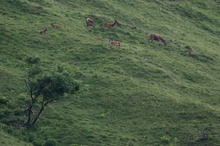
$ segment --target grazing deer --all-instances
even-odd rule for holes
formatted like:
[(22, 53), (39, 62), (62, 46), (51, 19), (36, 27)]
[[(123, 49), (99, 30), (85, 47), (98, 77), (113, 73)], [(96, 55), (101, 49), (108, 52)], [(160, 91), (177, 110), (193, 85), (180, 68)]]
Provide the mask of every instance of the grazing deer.
[(52, 28), (61, 28), (61, 26), (60, 25), (55, 23), (51, 23)]
[(86, 20), (86, 24), (88, 28), (90, 26), (94, 28), (95, 28), (95, 26), (94, 22), (91, 18), (87, 18)]
[(109, 45), (113, 46), (117, 46), (120, 47), (120, 41), (113, 41), (112, 38), (109, 38)]
[(48, 29), (47, 28), (39, 32), (39, 34), (44, 35), (48, 33)]
[(116, 20), (112, 23), (104, 23), (104, 27), (110, 28), (116, 26), (120, 25), (119, 24), (117, 20)]
[(159, 34), (151, 34), (149, 35), (149, 39), (152, 43), (155, 39), (157, 41), (161, 41), (165, 46), (166, 44), (165, 38), (164, 40)]

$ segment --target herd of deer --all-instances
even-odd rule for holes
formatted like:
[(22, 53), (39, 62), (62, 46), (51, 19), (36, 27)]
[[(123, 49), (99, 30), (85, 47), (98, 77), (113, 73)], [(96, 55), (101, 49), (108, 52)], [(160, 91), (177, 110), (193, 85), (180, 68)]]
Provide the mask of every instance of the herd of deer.
[[(149, 39), (150, 42), (156, 41), (160, 41), (161, 42), (165, 45), (167, 44), (165, 39), (158, 34), (157, 34), (154, 33), (150, 34), (148, 39)], [(109, 28), (113, 27), (118, 26), (120, 25), (118, 21), (116, 20), (112, 23), (104, 23), (103, 26), (107, 28)], [(121, 45), (120, 41), (114, 41), (110, 36), (109, 41), (109, 45), (113, 46), (117, 46), (120, 47)], [(95, 30), (95, 25), (94, 21), (90, 18), (88, 18), (87, 17), (86, 22), (87, 27), (93, 27)], [(51, 26), (53, 28), (61, 28), (61, 26), (60, 25), (56, 23), (52, 23)], [(48, 33), (48, 28), (45, 29), (39, 32), (39, 34), (44, 35)], [(192, 50), (189, 50), (188, 53), (190, 55), (194, 54), (193, 53)]]
[[(149, 41), (151, 42), (155, 41), (159, 41), (165, 45), (167, 44), (165, 39), (158, 34), (152, 33), (148, 36)], [(121, 42), (120, 41), (116, 41), (111, 37), (109, 37), (109, 45), (112, 46), (120, 47), (121, 46)], [(116, 20), (112, 23), (104, 23), (103, 26), (107, 28), (109, 28), (113, 27), (118, 26), (120, 25), (118, 21)], [(86, 22), (87, 27), (93, 27), (94, 30), (95, 28), (95, 24), (93, 20), (94, 19), (88, 18), (87, 17)], [(187, 49), (189, 50), (185, 50), (187, 51), (185, 52), (187, 56), (194, 56), (196, 55), (194, 51), (191, 49)], [(52, 23), (51, 26), (51, 27), (57, 29), (62, 27), (60, 25), (56, 23)], [(48, 28), (45, 28), (45, 29), (39, 32), (39, 34), (44, 35), (46, 35), (48, 32)]]
[[(149, 39), (151, 42), (156, 41), (161, 41), (165, 46), (166, 44), (165, 38), (164, 40), (159, 34), (150, 34), (149, 37)], [(109, 28), (116, 26), (120, 25), (119, 24), (117, 20), (116, 20), (112, 23), (104, 23), (104, 25), (102, 26)], [(94, 28), (95, 30), (95, 25), (94, 21), (90, 18), (88, 18), (87, 17), (86, 22), (88, 28), (89, 26)], [(120, 48), (120, 42), (118, 41), (113, 41), (113, 39), (111, 38), (109, 38), (109, 44), (112, 46), (119, 46)]]
[[(116, 20), (112, 23), (104, 23), (104, 25), (103, 26), (107, 28), (109, 28), (114, 27), (119, 25), (118, 21)], [(95, 25), (94, 21), (90, 18), (88, 18), (87, 17), (86, 22), (88, 28), (89, 26), (94, 28), (95, 30)], [(109, 45), (114, 46), (119, 46), (120, 48), (120, 42), (118, 41), (113, 41), (113, 39), (111, 38), (109, 38)]]
[[(48, 28), (45, 28), (45, 29), (39, 32), (39, 34), (44, 35), (46, 35), (48, 32)], [(51, 26), (53, 28), (61, 28), (61, 26), (60, 25), (56, 23), (52, 23)]]

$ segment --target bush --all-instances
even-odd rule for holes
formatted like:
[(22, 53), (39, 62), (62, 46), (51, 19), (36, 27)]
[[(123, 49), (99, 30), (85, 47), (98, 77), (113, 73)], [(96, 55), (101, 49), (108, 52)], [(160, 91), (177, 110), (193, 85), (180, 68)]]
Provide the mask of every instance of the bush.
[(44, 145), (45, 146), (56, 146), (56, 141), (54, 139), (50, 139), (46, 141)]
[(42, 146), (42, 142), (40, 141), (35, 140), (32, 142), (34, 146)]
[(9, 101), (6, 97), (2, 96), (0, 96), (0, 105), (4, 105), (8, 103)]
[(171, 137), (169, 136), (164, 136), (160, 137), (161, 142), (167, 144), (169, 144), (171, 141)]
[(192, 49), (192, 47), (188, 45), (184, 47), (187, 49)]

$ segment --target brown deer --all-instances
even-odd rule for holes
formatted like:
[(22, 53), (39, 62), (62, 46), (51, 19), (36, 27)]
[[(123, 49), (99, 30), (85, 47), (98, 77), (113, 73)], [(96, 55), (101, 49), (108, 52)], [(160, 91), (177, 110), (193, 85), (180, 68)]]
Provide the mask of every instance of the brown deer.
[(161, 41), (165, 46), (166, 44), (165, 38), (164, 40), (159, 34), (155, 34), (153, 33), (149, 35), (149, 39), (152, 43), (155, 39), (157, 41)]
[(59, 24), (55, 23), (51, 23), (52, 28), (61, 28), (61, 26)]
[(95, 26), (94, 22), (91, 18), (87, 18), (86, 20), (86, 24), (88, 28), (90, 26), (94, 28), (95, 28)]
[(47, 28), (39, 32), (39, 34), (44, 35), (48, 33), (48, 29)]
[(120, 47), (121, 46), (120, 41), (113, 41), (113, 39), (111, 38), (109, 38), (109, 45), (113, 46), (117, 46)]
[(104, 27), (110, 28), (116, 26), (120, 25), (119, 24), (117, 20), (116, 20), (112, 23), (104, 23)]

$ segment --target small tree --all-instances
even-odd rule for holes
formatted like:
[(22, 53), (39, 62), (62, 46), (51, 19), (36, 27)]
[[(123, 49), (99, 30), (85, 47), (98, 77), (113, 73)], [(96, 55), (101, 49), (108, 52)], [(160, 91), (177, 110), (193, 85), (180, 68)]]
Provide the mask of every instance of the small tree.
[(68, 73), (63, 71), (63, 70), (60, 66), (56, 72), (50, 73), (43, 72), (39, 65), (40, 63), (40, 59), (31, 57), (26, 59), (27, 69), (25, 79), (25, 84), (26, 86), (29, 99), (29, 103), (25, 110), (26, 115), (27, 117), (26, 126), (29, 127), (33, 126), (37, 121), (47, 105), (55, 100), (58, 100), (65, 96), (63, 95), (65, 94), (73, 94), (77, 91), (79, 90), (79, 86), (72, 81)]

